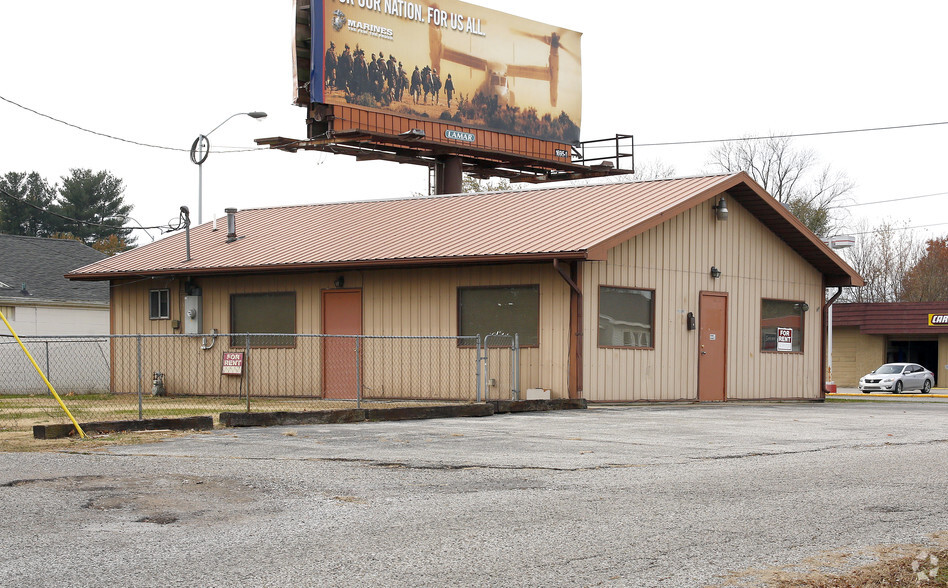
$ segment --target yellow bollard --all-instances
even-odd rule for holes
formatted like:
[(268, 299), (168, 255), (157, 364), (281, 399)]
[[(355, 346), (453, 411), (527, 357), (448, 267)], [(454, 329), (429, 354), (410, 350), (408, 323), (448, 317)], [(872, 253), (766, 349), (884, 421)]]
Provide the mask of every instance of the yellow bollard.
[(32, 356), (26, 348), (2, 312), (0, 312), (0, 318), (7, 327), (30, 361), (37, 372), (41, 377), (56, 400), (67, 415), (73, 424), (81, 438), (87, 437), (81, 427), (67, 408), (54, 388), (43, 373)]

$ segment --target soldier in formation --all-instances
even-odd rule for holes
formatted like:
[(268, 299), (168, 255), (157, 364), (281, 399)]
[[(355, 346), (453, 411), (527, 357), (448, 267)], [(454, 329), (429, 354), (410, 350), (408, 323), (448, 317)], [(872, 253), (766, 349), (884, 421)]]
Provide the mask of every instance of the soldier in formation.
[(453, 95), (455, 90), (451, 74), (448, 74), (444, 86), (445, 93), (446, 95), (448, 108), (450, 109)]
[(412, 95), (414, 103), (417, 104), (421, 97), (421, 88), (422, 84), (421, 77), (418, 66), (416, 65), (412, 74), (410, 89), (410, 94)]
[(343, 53), (339, 56), (335, 72), (336, 78), (335, 82), (337, 88), (345, 92), (349, 91), (351, 74), (353, 69), (353, 60), (349, 45), (346, 43)]
[(442, 85), (440, 78), (436, 69), (432, 68), (431, 75), (431, 84), (432, 94), (436, 105), (440, 105), (440, 92)]
[(336, 55), (334, 42), (330, 42), (330, 45), (325, 54), (325, 86), (333, 90), (336, 86), (336, 71), (338, 60)]

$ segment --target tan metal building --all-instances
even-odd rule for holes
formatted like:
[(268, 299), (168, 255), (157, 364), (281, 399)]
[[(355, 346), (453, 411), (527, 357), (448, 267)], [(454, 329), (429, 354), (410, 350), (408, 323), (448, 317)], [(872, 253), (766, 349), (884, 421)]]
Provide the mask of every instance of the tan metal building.
[(945, 387), (948, 382), (948, 302), (928, 302), (924, 303), (855, 303), (834, 305), (832, 317), (832, 378), (840, 387), (857, 387), (859, 378), (885, 363), (908, 362), (921, 364), (935, 374), (936, 386)]
[[(200, 292), (203, 302), (202, 331), (237, 332), (357, 333), (368, 335), (482, 335), (499, 325), (519, 334), (522, 347), (519, 389), (545, 388), (555, 397), (580, 397), (599, 402), (709, 400), (820, 399), (823, 393), (825, 287), (862, 286), (862, 278), (743, 172), (738, 174), (592, 186), (243, 210), (234, 214), (234, 235), (205, 224), (191, 230), (191, 260), (185, 260), (185, 235), (179, 234), (72, 272), (70, 279), (112, 281), (112, 330), (115, 334), (180, 332), (188, 293)], [(292, 348), (266, 350), (286, 357), (287, 372), (295, 375), (279, 385), (322, 396), (328, 375), (295, 373)], [(153, 319), (155, 302), (164, 313)]]

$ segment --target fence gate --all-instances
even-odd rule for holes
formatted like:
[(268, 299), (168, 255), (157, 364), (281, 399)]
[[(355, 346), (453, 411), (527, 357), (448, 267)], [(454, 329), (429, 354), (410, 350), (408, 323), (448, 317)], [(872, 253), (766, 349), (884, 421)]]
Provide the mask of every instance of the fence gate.
[(519, 372), (520, 360), (519, 338), (517, 334), (511, 335), (504, 333), (493, 333), (484, 337), (483, 362), (483, 400), (520, 400), (520, 376)]

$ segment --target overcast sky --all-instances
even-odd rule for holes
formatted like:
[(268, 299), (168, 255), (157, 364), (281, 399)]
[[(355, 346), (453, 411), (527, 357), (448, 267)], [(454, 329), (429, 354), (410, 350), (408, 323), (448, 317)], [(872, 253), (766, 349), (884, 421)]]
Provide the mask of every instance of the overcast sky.
[[(591, 140), (629, 132), (638, 144), (896, 126), (948, 121), (948, 47), (945, 40), (948, 6), (944, 0), (891, 2), (804, 0), (789, 2), (735, 1), (585, 2), (484, 0), (476, 4), (582, 32), (583, 96), (582, 139)], [(124, 180), (133, 218), (148, 226), (176, 219), (180, 205), (189, 205), (196, 221), (198, 173), (187, 152), (193, 140), (236, 112), (266, 110), (267, 119), (234, 118), (211, 136), (214, 147), (254, 147), (253, 138), (280, 136), (305, 139), (305, 109), (293, 106), (293, 16), (291, 0), (165, 0), (159, 3), (118, 0), (0, 0), (0, 96), (29, 108), (101, 133), (183, 151), (143, 147), (85, 133), (0, 101), (0, 172), (36, 170), (53, 182), (73, 168), (107, 169)], [(347, 156), (258, 150), (239, 153), (212, 153), (204, 166), (204, 221), (225, 209), (409, 196), (427, 190), (427, 168), (383, 162), (358, 163)], [(795, 139), (796, 146), (815, 150), (823, 161), (847, 173), (856, 184), (855, 203), (948, 192), (948, 124), (927, 127)], [(942, 224), (917, 231), (922, 237), (948, 234), (948, 195), (852, 208), (853, 219), (889, 216), (913, 225)], [(687, 176), (706, 172), (710, 145), (636, 148), (638, 165), (658, 160)]]

